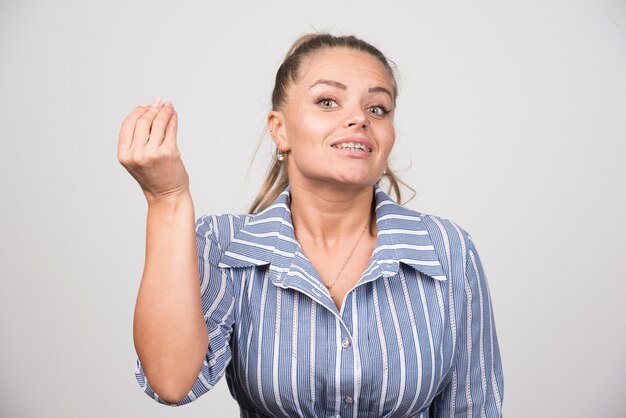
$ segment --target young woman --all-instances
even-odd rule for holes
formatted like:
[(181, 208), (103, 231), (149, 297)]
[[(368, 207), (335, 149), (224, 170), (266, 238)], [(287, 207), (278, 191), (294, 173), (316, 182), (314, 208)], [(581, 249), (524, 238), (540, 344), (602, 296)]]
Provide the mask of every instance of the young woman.
[(177, 115), (171, 103), (138, 106), (123, 122), (119, 140), (118, 159), (140, 184), (148, 201), (146, 262), (135, 310), (134, 339), (138, 355), (136, 377), (143, 391), (161, 403), (178, 406), (189, 402), (211, 389), (224, 374), (243, 416), (290, 417), (500, 417), (502, 408), (503, 376), (488, 286), (476, 248), (467, 232), (450, 220), (409, 210), (393, 201), (378, 185), (385, 178), (400, 200), (398, 182), (386, 163), (395, 141), (393, 118), (398, 93), (392, 68), (381, 51), (355, 37), (313, 33), (296, 40), (278, 71), (266, 124), (277, 149), (267, 180), (248, 215), (195, 216), (187, 175), (176, 146)]

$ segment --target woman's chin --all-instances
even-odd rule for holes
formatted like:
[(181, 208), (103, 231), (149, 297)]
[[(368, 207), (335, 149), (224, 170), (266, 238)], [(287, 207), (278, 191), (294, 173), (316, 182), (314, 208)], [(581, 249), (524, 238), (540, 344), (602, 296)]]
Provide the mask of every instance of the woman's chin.
[(338, 183), (344, 186), (351, 187), (349, 186), (358, 187), (370, 187), (377, 183), (378, 178), (374, 178), (370, 175), (366, 175), (353, 173), (338, 176)]
[(308, 184), (314, 187), (320, 187), (325, 188), (329, 186), (333, 187), (348, 188), (358, 188), (373, 187), (379, 180), (380, 176), (373, 175), (371, 171), (359, 170), (336, 170), (332, 173), (310, 173), (310, 175), (297, 175), (301, 173), (293, 173), (290, 176), (290, 182), (292, 185), (299, 184)]

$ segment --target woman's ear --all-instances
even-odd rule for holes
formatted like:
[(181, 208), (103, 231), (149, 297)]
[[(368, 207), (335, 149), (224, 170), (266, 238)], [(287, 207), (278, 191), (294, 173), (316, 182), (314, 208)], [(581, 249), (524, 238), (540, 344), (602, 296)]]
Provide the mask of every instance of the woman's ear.
[(277, 147), (281, 152), (285, 153), (290, 150), (289, 144), (285, 132), (284, 115), (281, 111), (277, 111), (271, 110), (267, 117), (267, 122), (268, 130), (271, 136)]

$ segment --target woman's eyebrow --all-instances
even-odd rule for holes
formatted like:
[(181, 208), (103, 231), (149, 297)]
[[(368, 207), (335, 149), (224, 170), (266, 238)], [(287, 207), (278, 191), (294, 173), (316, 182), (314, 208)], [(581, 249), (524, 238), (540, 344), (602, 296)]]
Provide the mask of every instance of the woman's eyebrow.
[(376, 86), (378, 87), (373, 87), (368, 90), (368, 92), (372, 93), (375, 92), (381, 92), (385, 93), (390, 96), (389, 97), (393, 99), (393, 97), (390, 91), (386, 88), (381, 86)]
[(347, 86), (340, 82), (331, 80), (324, 79), (320, 79), (316, 81), (308, 88), (310, 89), (315, 86), (319, 84), (327, 84), (340, 89), (347, 90)]
[[(319, 84), (326, 84), (343, 90), (347, 90), (347, 86), (340, 82), (332, 80), (324, 79), (319, 79), (309, 86), (309, 89)], [(368, 89), (368, 93), (381, 92), (386, 93), (390, 98), (394, 98), (390, 91), (386, 88), (381, 86), (376, 86), (378, 87), (373, 87)]]

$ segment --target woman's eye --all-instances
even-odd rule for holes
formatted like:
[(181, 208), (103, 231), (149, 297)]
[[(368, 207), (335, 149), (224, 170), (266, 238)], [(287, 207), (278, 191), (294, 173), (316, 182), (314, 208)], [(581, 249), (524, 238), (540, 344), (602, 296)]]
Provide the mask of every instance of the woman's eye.
[(389, 111), (389, 110), (382, 106), (373, 106), (369, 108), (370, 113), (371, 113), (377, 116), (382, 116), (390, 112)]
[(336, 107), (337, 105), (336, 101), (334, 99), (326, 98), (322, 98), (317, 101), (318, 105), (319, 103), (322, 107), (329, 108)]

